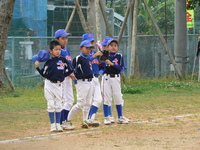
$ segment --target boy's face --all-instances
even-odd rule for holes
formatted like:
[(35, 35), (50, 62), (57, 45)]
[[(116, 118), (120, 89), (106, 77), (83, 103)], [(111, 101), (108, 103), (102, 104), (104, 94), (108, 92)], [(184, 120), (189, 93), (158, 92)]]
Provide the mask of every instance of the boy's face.
[(55, 40), (58, 41), (60, 43), (61, 47), (65, 47), (67, 45), (68, 41), (68, 37), (60, 37), (57, 39)]
[(116, 42), (112, 42), (108, 45), (108, 49), (110, 53), (114, 53), (118, 51), (118, 44)]
[(80, 48), (80, 51), (85, 55), (89, 55), (92, 48), (93, 47), (86, 47), (84, 46)]
[(56, 45), (52, 50), (50, 48), (50, 52), (52, 56), (53, 57), (59, 57), (61, 53), (61, 46), (60, 45)]

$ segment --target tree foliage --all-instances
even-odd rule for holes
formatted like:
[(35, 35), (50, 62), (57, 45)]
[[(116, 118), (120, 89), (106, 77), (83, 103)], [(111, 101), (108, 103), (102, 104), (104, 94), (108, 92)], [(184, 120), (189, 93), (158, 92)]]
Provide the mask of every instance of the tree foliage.
[(188, 0), (188, 3), (187, 8), (189, 9), (193, 9), (199, 6), (200, 6), (200, 0)]
[[(166, 33), (171, 34), (174, 32), (174, 0), (160, 0), (158, 1), (146, 0), (147, 3), (150, 8), (151, 11), (156, 20), (158, 25), (162, 32), (162, 33)], [(152, 28), (153, 25), (146, 8), (143, 3), (140, 3), (139, 9), (138, 22), (139, 30), (139, 34), (151, 34), (155, 33), (154, 28)]]

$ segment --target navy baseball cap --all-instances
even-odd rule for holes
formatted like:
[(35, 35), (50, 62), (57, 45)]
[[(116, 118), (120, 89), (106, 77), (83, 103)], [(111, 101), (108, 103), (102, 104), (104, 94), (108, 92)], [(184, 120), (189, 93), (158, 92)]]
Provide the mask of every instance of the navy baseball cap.
[(107, 41), (107, 46), (112, 42), (116, 42), (118, 46), (118, 41), (119, 40), (115, 39), (112, 38)]
[(92, 41), (86, 40), (85, 40), (81, 42), (80, 47), (80, 48), (85, 46), (86, 47), (94, 47), (90, 42)]
[(86, 33), (82, 35), (82, 41), (86, 40), (90, 41), (94, 41), (94, 34), (90, 33)]
[(65, 37), (73, 35), (71, 33), (67, 33), (64, 29), (58, 29), (55, 33), (54, 38), (57, 39), (59, 37)]
[(38, 52), (39, 53), (33, 56), (32, 57), (32, 61), (35, 62), (35, 61), (44, 62), (48, 60), (51, 56), (49, 51), (43, 50), (41, 50)]
[(107, 45), (108, 40), (113, 39), (110, 37), (106, 37), (102, 40), (104, 41), (100, 44), (103, 45)]

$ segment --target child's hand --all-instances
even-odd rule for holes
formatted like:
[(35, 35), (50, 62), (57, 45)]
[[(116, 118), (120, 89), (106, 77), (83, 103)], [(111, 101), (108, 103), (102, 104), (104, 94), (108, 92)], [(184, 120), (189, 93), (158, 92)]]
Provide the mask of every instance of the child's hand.
[(98, 56), (102, 56), (104, 54), (100, 51), (97, 52), (91, 57), (96, 58)]
[(68, 76), (73, 80), (77, 80), (77, 79), (74, 75), (74, 73), (72, 73)]
[(35, 68), (38, 68), (40, 63), (39, 61), (35, 61)]
[(99, 40), (96, 44), (99, 49), (99, 50), (103, 50), (102, 45), (101, 45)]
[(115, 64), (110, 61), (111, 60), (106, 59), (106, 61), (105, 61), (107, 65), (113, 66)]

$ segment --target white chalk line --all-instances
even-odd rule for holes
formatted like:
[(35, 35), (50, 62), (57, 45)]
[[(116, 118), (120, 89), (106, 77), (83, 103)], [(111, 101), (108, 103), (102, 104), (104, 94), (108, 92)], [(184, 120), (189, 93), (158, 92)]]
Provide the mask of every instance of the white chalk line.
[[(19, 142), (31, 140), (37, 140), (46, 139), (54, 137), (58, 137), (62, 136), (66, 134), (70, 134), (68, 136), (80, 135), (91, 134), (99, 132), (100, 131), (94, 131), (96, 130), (105, 128), (114, 127), (122, 125), (125, 125), (123, 124), (117, 124), (115, 125), (107, 125), (106, 127), (106, 125), (102, 127), (93, 128), (78, 130), (68, 131), (64, 130), (64, 132), (62, 132), (50, 134), (35, 136), (27, 137), (16, 139), (6, 140), (0, 141), (0, 144), (4, 144), (8, 143)], [(198, 114), (185, 114), (187, 115), (172, 116), (172, 117), (156, 119), (148, 121), (144, 121), (134, 122), (128, 123), (131, 124), (140, 124), (154, 122), (163, 120), (167, 119), (182, 118), (196, 115), (200, 115)], [(153, 125), (161, 125), (158, 123), (154, 124), (150, 124)], [(89, 131), (87, 132), (84, 131)], [(73, 134), (70, 133), (75, 133)]]

